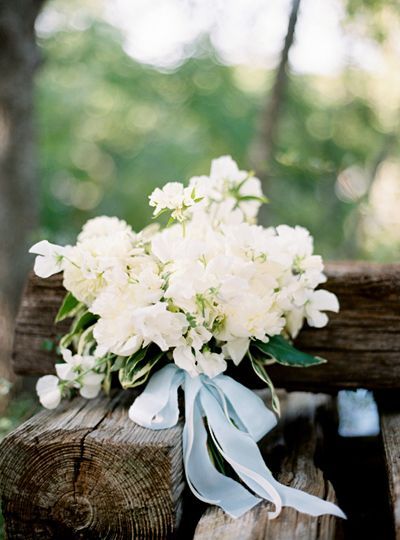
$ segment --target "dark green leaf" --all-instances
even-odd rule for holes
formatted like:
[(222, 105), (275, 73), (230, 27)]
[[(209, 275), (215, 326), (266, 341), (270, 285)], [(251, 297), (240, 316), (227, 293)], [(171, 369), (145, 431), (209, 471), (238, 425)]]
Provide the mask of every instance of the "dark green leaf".
[(87, 328), (96, 322), (98, 318), (97, 316), (93, 314), (88, 311), (87, 311), (81, 315), (74, 323), (71, 329), (71, 332), (75, 333), (75, 334)]
[(123, 369), (127, 377), (133, 374), (138, 369), (141, 362), (146, 358), (148, 347), (141, 349), (126, 359)]
[(86, 329), (97, 321), (98, 317), (86, 310), (84, 313), (74, 319), (70, 332), (63, 336), (60, 341), (60, 346), (64, 348), (68, 347), (75, 337), (79, 335), (82, 331)]
[(154, 354), (149, 353), (149, 347), (147, 347), (138, 351), (126, 360), (119, 372), (119, 378), (121, 385), (124, 389), (138, 386), (144, 383), (148, 378), (152, 369), (162, 357), (165, 354), (161, 351), (157, 352)]
[(325, 360), (311, 355), (298, 350), (283, 337), (279, 335), (277, 335), (270, 338), (268, 342), (264, 343), (258, 340), (254, 341), (253, 344), (257, 349), (280, 364), (287, 366), (298, 367), (308, 367), (324, 363), (327, 361)]
[(75, 315), (77, 311), (82, 305), (72, 294), (73, 293), (68, 292), (65, 297), (60, 307), (55, 319), (56, 323), (61, 321), (68, 317), (71, 317)]
[(154, 366), (156, 365), (163, 355), (161, 352), (159, 355), (150, 359), (142, 368), (135, 372), (132, 378), (130, 387), (135, 387), (145, 383), (149, 377)]

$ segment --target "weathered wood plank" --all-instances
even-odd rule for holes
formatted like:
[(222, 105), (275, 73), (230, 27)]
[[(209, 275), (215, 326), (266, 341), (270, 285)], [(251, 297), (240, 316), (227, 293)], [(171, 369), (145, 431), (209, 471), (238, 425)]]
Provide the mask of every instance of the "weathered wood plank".
[[(338, 295), (341, 305), (341, 313), (331, 315), (328, 327), (321, 329), (304, 328), (297, 340), (297, 345), (302, 349), (326, 358), (327, 364), (306, 369), (295, 369), (272, 365), (268, 370), (276, 385), (290, 389), (320, 391), (334, 391), (340, 388), (400, 388), (400, 265), (383, 265), (368, 263), (347, 262), (327, 264), (328, 283), (326, 287)], [(44, 280), (30, 275), (17, 320), (13, 360), (14, 369), (18, 374), (39, 375), (53, 371), (55, 356), (42, 348), (44, 338), (54, 338), (67, 329), (67, 322), (56, 326), (52, 323), (64, 293), (60, 275)], [(245, 384), (256, 387), (261, 383), (243, 361), (238, 375)]]
[[(330, 540), (335, 538), (339, 519), (330, 516), (324, 516), (317, 518), (305, 514), (301, 514), (290, 508), (284, 508), (279, 518), (269, 521), (267, 513), (271, 508), (270, 504), (265, 502), (260, 504), (240, 518), (234, 519), (225, 514), (217, 507), (208, 508), (197, 525), (194, 540), (271, 540)], [(326, 401), (325, 397), (294, 393), (289, 394), (284, 406), (285, 410), (283, 422), (285, 423), (284, 434), (286, 456), (283, 460), (278, 478), (282, 483), (301, 489), (330, 501), (336, 502), (335, 494), (331, 484), (325, 480), (321, 471), (315, 465), (314, 459), (318, 443), (318, 429), (315, 419), (316, 409)], [(271, 451), (271, 447), (267, 445), (265, 455), (268, 464), (268, 455)]]
[(0, 446), (0, 487), (2, 508), (8, 540), (89, 539), (98, 540), (144, 538), (164, 539), (171, 536), (178, 526), (181, 515), (181, 497), (183, 486), (181, 443), (181, 424), (171, 429), (158, 431), (144, 429), (132, 423), (128, 418), (127, 405), (133, 401), (133, 393), (121, 392), (112, 399), (102, 397), (89, 401), (78, 398), (64, 404), (56, 411), (42, 411), (9, 435)]
[(47, 351), (43, 346), (46, 339), (55, 341), (69, 329), (69, 320), (64, 321), (56, 325), (54, 320), (66, 292), (62, 284), (62, 276), (58, 274), (46, 279), (38, 278), (32, 271), (28, 277), (22, 297), (19, 311), (16, 320), (12, 363), (14, 371), (18, 374), (27, 375), (41, 375), (54, 372), (55, 353)]
[(385, 406), (380, 408), (381, 432), (384, 449), (386, 466), (389, 486), (395, 533), (396, 540), (400, 540), (400, 415), (399, 411), (395, 412), (390, 410), (385, 410)]

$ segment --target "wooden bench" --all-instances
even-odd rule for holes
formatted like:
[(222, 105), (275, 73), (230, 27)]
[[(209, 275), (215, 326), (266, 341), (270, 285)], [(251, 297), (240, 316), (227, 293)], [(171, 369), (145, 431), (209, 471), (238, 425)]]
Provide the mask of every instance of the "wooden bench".
[[(174, 428), (157, 432), (141, 428), (129, 421), (127, 410), (136, 393), (115, 391), (111, 399), (103, 397), (88, 401), (79, 398), (64, 403), (55, 411), (41, 411), (6, 437), (0, 446), (0, 484), (1, 500), (7, 539), (129, 539), (133, 538), (264, 539), (400, 538), (400, 404), (394, 392), (400, 389), (400, 265), (375, 265), (363, 263), (334, 263), (327, 266), (328, 288), (339, 296), (341, 312), (331, 317), (330, 325), (320, 330), (305, 328), (298, 340), (298, 347), (328, 359), (328, 364), (306, 369), (273, 366), (268, 370), (273, 380), (282, 390), (283, 419), (277, 429), (261, 443), (265, 459), (280, 481), (340, 504), (350, 518), (345, 522), (329, 516), (316, 518), (285, 508), (278, 520), (268, 521), (268, 503), (261, 504), (241, 518), (234, 521), (216, 507), (207, 507), (194, 498), (185, 485), (181, 454), (181, 423)], [(38, 376), (54, 371), (55, 354), (42, 345), (64, 333), (69, 322), (54, 325), (54, 317), (65, 292), (59, 275), (44, 281), (32, 275), (28, 279), (16, 325), (13, 364), (16, 374)], [(342, 388), (354, 389), (360, 387), (375, 390), (380, 406), (381, 438), (344, 439), (338, 436), (335, 393)], [(238, 376), (243, 383), (255, 388), (260, 386), (249, 370), (241, 369)]]

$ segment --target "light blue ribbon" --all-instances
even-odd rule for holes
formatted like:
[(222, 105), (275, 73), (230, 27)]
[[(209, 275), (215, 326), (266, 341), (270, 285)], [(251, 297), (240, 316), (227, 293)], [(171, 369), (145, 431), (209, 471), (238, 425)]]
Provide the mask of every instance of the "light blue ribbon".
[[(239, 517), (264, 499), (272, 502), (276, 509), (268, 514), (271, 519), (278, 516), (283, 506), (290, 506), (301, 512), (315, 516), (330, 514), (345, 518), (345, 514), (335, 504), (277, 482), (263, 461), (257, 442), (276, 425), (276, 417), (256, 394), (231, 378), (221, 374), (212, 379), (204, 375), (192, 378), (188, 373), (171, 363), (154, 374), (140, 396), (136, 398), (129, 411), (130, 418), (139, 425), (151, 429), (165, 429), (175, 425), (179, 419), (178, 388), (182, 386), (185, 392), (185, 423), (183, 431), (183, 459), (187, 480), (190, 488), (197, 497), (207, 503), (217, 505), (234, 518)], [(217, 449), (249, 489), (237, 481), (218, 472), (211, 461), (207, 446), (207, 432), (202, 418), (207, 417), (208, 427)]]

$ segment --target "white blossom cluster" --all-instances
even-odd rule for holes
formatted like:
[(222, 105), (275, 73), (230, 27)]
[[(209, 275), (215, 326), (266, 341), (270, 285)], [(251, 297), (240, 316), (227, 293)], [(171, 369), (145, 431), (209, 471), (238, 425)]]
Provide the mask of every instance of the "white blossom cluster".
[(321, 257), (313, 254), (313, 240), (308, 231), (301, 227), (282, 226), (265, 228), (255, 223), (259, 207), (265, 201), (259, 180), (247, 171), (241, 171), (231, 157), (226, 156), (212, 161), (210, 175), (191, 178), (188, 188), (177, 182), (168, 183), (161, 189), (157, 188), (149, 198), (155, 217), (165, 212), (171, 216), (167, 227), (160, 228), (153, 225), (136, 234), (125, 222), (115, 218), (99, 217), (86, 222), (75, 246), (60, 247), (43, 241), (30, 248), (36, 254), (35, 271), (42, 278), (63, 270), (64, 287), (97, 318), (77, 355), (62, 349), (64, 363), (56, 366), (57, 375), (47, 376), (40, 380), (37, 388), (42, 404), (50, 408), (57, 406), (66, 386), (78, 388), (83, 396), (92, 397), (98, 393), (104, 377), (104, 359), (128, 357), (153, 343), (181, 368), (187, 370), (193, 377), (201, 373), (213, 377), (224, 371), (230, 361), (237, 365), (246, 355), (252, 340), (267, 342), (270, 337), (281, 334), (295, 338), (306, 319), (310, 326), (321, 327), (327, 324), (328, 318), (324, 311), (338, 311), (338, 300), (331, 292), (315, 289), (326, 280)]

